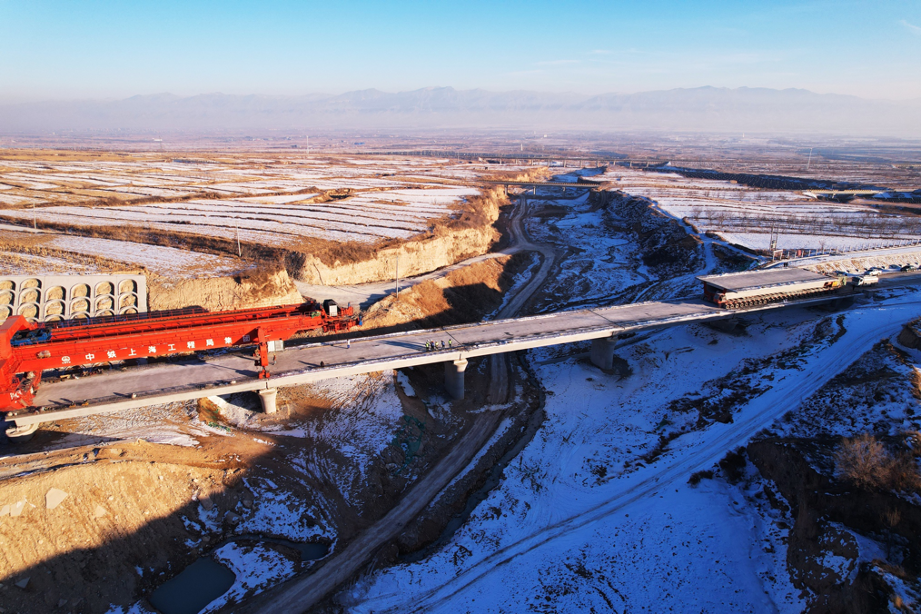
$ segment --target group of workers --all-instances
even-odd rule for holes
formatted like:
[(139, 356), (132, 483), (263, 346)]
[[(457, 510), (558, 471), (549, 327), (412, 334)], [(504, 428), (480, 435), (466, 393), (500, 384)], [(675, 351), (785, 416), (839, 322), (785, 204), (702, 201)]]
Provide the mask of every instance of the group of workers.
[[(446, 345), (446, 340), (437, 341), (431, 340), (427, 340), (425, 344), (426, 351), (432, 351), (440, 349), (451, 349), (453, 344), (453, 340), (449, 338)], [(346, 346), (347, 350), (351, 348), (351, 339), (347, 339)]]

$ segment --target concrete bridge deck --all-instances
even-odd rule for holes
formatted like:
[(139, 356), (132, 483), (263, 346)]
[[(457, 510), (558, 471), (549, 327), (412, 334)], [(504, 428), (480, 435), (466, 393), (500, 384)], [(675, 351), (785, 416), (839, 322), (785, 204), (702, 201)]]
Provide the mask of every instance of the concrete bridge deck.
[[(258, 379), (254, 360), (244, 351), (206, 358), (191, 356), (179, 362), (153, 364), (81, 378), (45, 383), (38, 392), (35, 404), (46, 410), (8, 416), (6, 420), (21, 428), (44, 422), (163, 403), (245, 391), (260, 391), (267, 409), (273, 408), (276, 387), (303, 384), (329, 378), (443, 362), (446, 368), (446, 389), (456, 398), (463, 396), (464, 384), (463, 372), (470, 358), (593, 339), (592, 360), (598, 367), (611, 367), (615, 337), (620, 333), (735, 317), (740, 314), (827, 302), (841, 297), (828, 297), (773, 304), (742, 310), (722, 309), (699, 300), (641, 303), (463, 325), (439, 329), (354, 338), (349, 341), (324, 342), (291, 347), (275, 354), (271, 380)], [(426, 340), (446, 341), (450, 339), (453, 347), (431, 351), (425, 349)]]

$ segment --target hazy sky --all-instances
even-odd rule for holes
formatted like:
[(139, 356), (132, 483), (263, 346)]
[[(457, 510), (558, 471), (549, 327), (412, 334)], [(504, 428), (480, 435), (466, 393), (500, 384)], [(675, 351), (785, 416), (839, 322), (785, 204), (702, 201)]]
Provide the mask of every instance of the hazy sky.
[(697, 86), (803, 88), (822, 93), (845, 93), (870, 98), (903, 99), (920, 96), (920, 0), (679, 2), (630, 0), (548, 2), (464, 1), (447, 2), (171, 1), (92, 1), (0, 0), (0, 100), (104, 98), (168, 92), (180, 95), (219, 92), (238, 94), (338, 93), (370, 87), (393, 92), (432, 86), (450, 86), (460, 89), (571, 91), (580, 93), (629, 92)]

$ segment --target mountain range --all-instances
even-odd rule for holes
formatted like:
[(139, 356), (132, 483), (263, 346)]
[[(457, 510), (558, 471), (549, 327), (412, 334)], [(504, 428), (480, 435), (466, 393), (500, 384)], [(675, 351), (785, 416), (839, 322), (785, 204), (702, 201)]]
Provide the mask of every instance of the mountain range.
[(334, 95), (278, 96), (209, 94), (186, 97), (164, 94), (136, 96), (119, 100), (50, 101), (0, 105), (0, 135), (40, 134), (55, 131), (93, 132), (100, 131), (212, 133), (280, 130), (301, 133), (320, 130), (431, 130), (448, 129), (629, 132), (743, 132), (765, 134), (807, 133), (852, 136), (890, 136), (919, 139), (921, 100), (887, 101), (834, 94), (818, 94), (803, 89), (727, 88), (705, 87), (589, 96), (567, 93), (516, 91), (457, 90), (450, 87), (435, 87), (395, 93), (369, 89)]

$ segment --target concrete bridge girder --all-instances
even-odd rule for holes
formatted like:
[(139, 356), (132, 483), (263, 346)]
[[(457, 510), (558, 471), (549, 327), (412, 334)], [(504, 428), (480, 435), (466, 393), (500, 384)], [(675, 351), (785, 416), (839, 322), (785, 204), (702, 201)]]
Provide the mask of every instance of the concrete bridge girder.
[(146, 276), (139, 274), (121, 274), (113, 273), (90, 275), (0, 275), (0, 322), (13, 315), (23, 315), (30, 321), (40, 322), (143, 312), (147, 312), (147, 297)]

